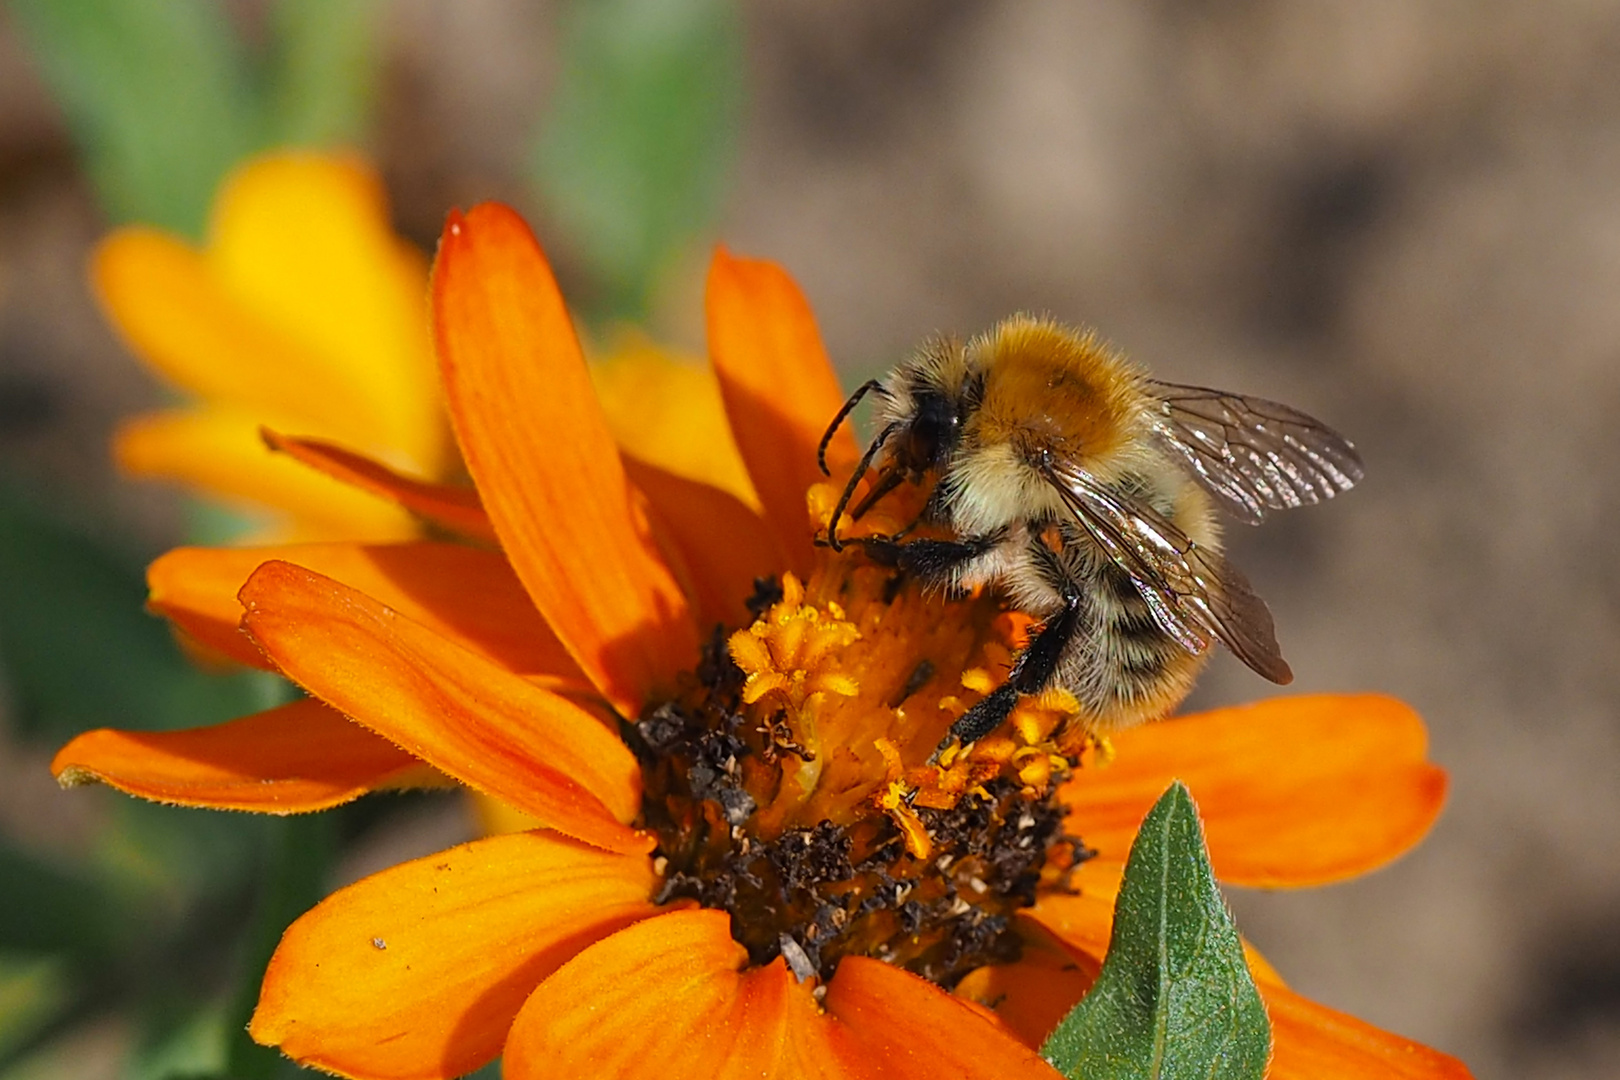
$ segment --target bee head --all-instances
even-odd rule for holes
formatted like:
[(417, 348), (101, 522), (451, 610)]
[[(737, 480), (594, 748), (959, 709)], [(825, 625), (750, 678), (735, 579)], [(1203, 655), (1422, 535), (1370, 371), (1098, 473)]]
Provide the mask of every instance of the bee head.
[(972, 386), (961, 345), (951, 340), (939, 340), (929, 344), (881, 380), (873, 380), (857, 389), (833, 421), (822, 444), (823, 451), (837, 427), (865, 394), (874, 390), (882, 400), (878, 413), (879, 431), (864, 452), (833, 513), (829, 529), (828, 544), (838, 551), (837, 522), (863, 477), (882, 454), (879, 479), (851, 513), (857, 520), (881, 497), (905, 481), (920, 482), (926, 473), (943, 469), (959, 446), (965, 401)]
[(926, 385), (911, 394), (911, 410), (907, 416), (897, 421), (898, 427), (888, 440), (891, 461), (915, 477), (929, 470), (941, 467), (954, 451), (959, 439), (961, 422), (956, 403), (936, 387)]

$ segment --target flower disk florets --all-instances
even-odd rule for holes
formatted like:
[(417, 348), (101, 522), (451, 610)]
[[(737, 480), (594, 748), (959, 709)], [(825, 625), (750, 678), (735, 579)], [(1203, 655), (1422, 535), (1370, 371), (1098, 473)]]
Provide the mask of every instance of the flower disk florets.
[(927, 761), (947, 729), (1012, 655), (1017, 629), (989, 598), (953, 599), (928, 594), (852, 551), (828, 553), (806, 583), (791, 575), (761, 582), (749, 605), (757, 621), (728, 635), (718, 630), (678, 694), (645, 710), (630, 740), (643, 761), (645, 825), (660, 837), (656, 863), (665, 878), (658, 902), (690, 901), (731, 914), (733, 935), (760, 965), (781, 955), (798, 977), (828, 980), (844, 955), (874, 956), (948, 987), (977, 967), (1018, 957), (1013, 914), (1035, 902), (1037, 888), (1060, 888), (1086, 850), (1064, 831), (1064, 811), (1054, 792), (1079, 749), (1069, 702), (1056, 698), (1028, 703), (1001, 734)]

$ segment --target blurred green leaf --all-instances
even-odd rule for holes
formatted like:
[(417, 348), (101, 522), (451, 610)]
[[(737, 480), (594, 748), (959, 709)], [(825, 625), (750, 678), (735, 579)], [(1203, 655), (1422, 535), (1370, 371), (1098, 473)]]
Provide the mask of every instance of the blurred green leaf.
[(72, 997), (71, 983), (64, 963), (60, 958), (0, 953), (0, 1061), (7, 1057), (57, 1017)]
[(1133, 843), (1116, 907), (1109, 951), (1095, 985), (1045, 1042), (1041, 1054), (1066, 1076), (1100, 1080), (1261, 1080), (1270, 1052), (1269, 1019), (1248, 970), (1242, 944), (1213, 878), (1195, 805), (1179, 780), (1155, 803)]
[(288, 1072), (290, 1064), (277, 1049), (258, 1045), (245, 1031), (257, 1001), (264, 971), (286, 928), (323, 897), (336, 846), (335, 818), (325, 813), (280, 818), (271, 822), (271, 841), (264, 880), (252, 926), (244, 942), (244, 950), (237, 987), (226, 1011), (228, 1038), (226, 1073), (239, 1080), (271, 1080)]
[(250, 88), (241, 44), (231, 26), (226, 7), (215, 0), (9, 0), (10, 9), (75, 131), (105, 212), (116, 221), (142, 221), (199, 238), (213, 189), (230, 166), (263, 141), (261, 119)]
[(280, 0), (271, 13), (274, 43), (268, 82), (271, 138), (274, 143), (309, 146), (353, 145), (364, 139), (375, 97), (377, 0)]
[(223, 1010), (218, 1005), (197, 1007), (194, 1003), (188, 1003), (190, 1007), (163, 1016), (159, 1022), (152, 1025), (145, 1038), (132, 1054), (125, 1071), (126, 1080), (173, 1080), (223, 1075), (227, 1034)]
[(15, 492), (0, 488), (0, 593), (0, 666), (16, 724), (24, 734), (59, 740), (96, 725), (149, 729), (184, 727), (223, 720), (275, 704), (281, 683), (257, 673), (209, 674), (197, 669), (183, 656), (163, 621), (144, 612), (144, 573), (138, 560), (42, 511)]
[(267, 837), (275, 820), (255, 815), (230, 814), (155, 804), (107, 791), (107, 821), (99, 832), (88, 864), (106, 888), (126, 903), (159, 909), (174, 918), (183, 917), (199, 900), (235, 891), (257, 871)]
[(568, 6), (561, 50), (562, 68), (533, 159), (536, 190), (588, 266), (603, 297), (603, 315), (628, 318), (643, 316), (650, 293), (687, 246), (710, 229), (731, 163), (742, 96), (742, 35), (739, 12), (733, 0), (577, 0)]
[(374, 94), (376, 0), (280, 0), (268, 13), (269, 40), (261, 59), (245, 45), (226, 5), (213, 0), (6, 0), (69, 122), (105, 212), (115, 223), (142, 222), (201, 239), (213, 193), (229, 169), (251, 153), (275, 145), (323, 146), (363, 142)]
[(4, 883), (5, 918), (0, 918), (0, 953), (55, 953), (91, 965), (113, 950), (116, 940), (114, 921), (118, 916), (107, 892), (82, 871), (32, 855), (0, 840), (0, 882)]

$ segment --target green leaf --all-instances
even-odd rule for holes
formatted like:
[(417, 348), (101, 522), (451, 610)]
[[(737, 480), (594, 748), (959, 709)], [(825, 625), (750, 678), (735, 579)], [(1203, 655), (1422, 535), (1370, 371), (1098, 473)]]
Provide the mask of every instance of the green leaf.
[(0, 953), (0, 1061), (4, 1059), (59, 1015), (73, 996), (65, 962), (58, 958), (47, 956), (28, 956)]
[(228, 1039), (223, 1009), (217, 1006), (197, 1006), (193, 1006), (170, 1016), (161, 1014), (156, 1021), (148, 1019), (149, 1029), (131, 1053), (126, 1063), (124, 1073), (126, 1080), (199, 1080), (212, 1076), (224, 1076), (225, 1047)]
[(4, 882), (5, 917), (0, 920), (0, 953), (50, 953), (70, 957), (82, 965), (95, 965), (118, 946), (117, 915), (106, 891), (81, 870), (39, 857), (0, 839), (0, 882)]
[(364, 140), (376, 94), (377, 55), (376, 28), (377, 0), (280, 0), (271, 13), (274, 41), (268, 89), (271, 142), (307, 146), (352, 145)]
[(272, 823), (273, 834), (263, 887), (259, 891), (259, 906), (244, 944), (244, 955), (237, 986), (226, 1012), (230, 1040), (227, 1047), (226, 1072), (238, 1080), (273, 1080), (289, 1071), (289, 1063), (275, 1048), (262, 1046), (253, 1041), (246, 1030), (257, 1000), (264, 971), (287, 926), (323, 898), (325, 881), (337, 846), (333, 815), (314, 814), (282, 818)]
[(152, 729), (185, 727), (223, 720), (275, 704), (282, 684), (259, 673), (210, 674), (197, 669), (178, 649), (165, 623), (143, 611), (146, 592), (141, 560), (37, 507), (32, 501), (0, 486), (0, 602), (0, 678), (21, 733), (55, 741), (94, 726)]
[(732, 0), (575, 0), (568, 9), (562, 47), (562, 70), (533, 159), (537, 192), (593, 275), (606, 315), (631, 318), (643, 315), (651, 292), (692, 242), (710, 229), (729, 172), (742, 96), (742, 36), (739, 13)]
[(1179, 780), (1154, 804), (1132, 846), (1116, 908), (1109, 950), (1097, 982), (1046, 1041), (1041, 1054), (1066, 1076), (1091, 1080), (1261, 1080), (1270, 1052), (1270, 1022), (1247, 967), (1242, 945), (1212, 875), (1195, 805)]
[(142, 221), (200, 238), (212, 192), (228, 168), (263, 140), (261, 112), (252, 92), (243, 49), (224, 6), (214, 0), (9, 0), (9, 7), (73, 129), (105, 212), (115, 221)]

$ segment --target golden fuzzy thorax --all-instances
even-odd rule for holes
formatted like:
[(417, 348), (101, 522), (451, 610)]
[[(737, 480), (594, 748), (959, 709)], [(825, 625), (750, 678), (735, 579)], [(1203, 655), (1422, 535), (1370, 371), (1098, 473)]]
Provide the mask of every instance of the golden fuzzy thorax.
[(1088, 464), (1113, 458), (1139, 436), (1143, 421), (1141, 377), (1122, 356), (1112, 352), (1091, 332), (1076, 334), (1048, 321), (1014, 315), (968, 345), (968, 365), (984, 373), (984, 397), (964, 433), (964, 446), (983, 449), (1006, 443), (1026, 462), (1042, 452)]
[[(982, 385), (982, 397), (964, 426), (960, 446), (951, 463), (946, 493), (951, 523), (962, 532), (985, 534), (1026, 519), (1065, 517), (1058, 494), (1036, 466), (1043, 457), (1078, 464), (1103, 483), (1114, 483), (1133, 476), (1167, 497), (1162, 509), (1174, 516), (1189, 499), (1198, 510), (1205, 505), (1184, 474), (1159, 449), (1152, 438), (1148, 399), (1140, 372), (1090, 331), (1079, 332), (1022, 314), (1007, 319), (962, 350), (962, 364)], [(1193, 537), (1203, 543), (1208, 512), (1192, 513)]]

